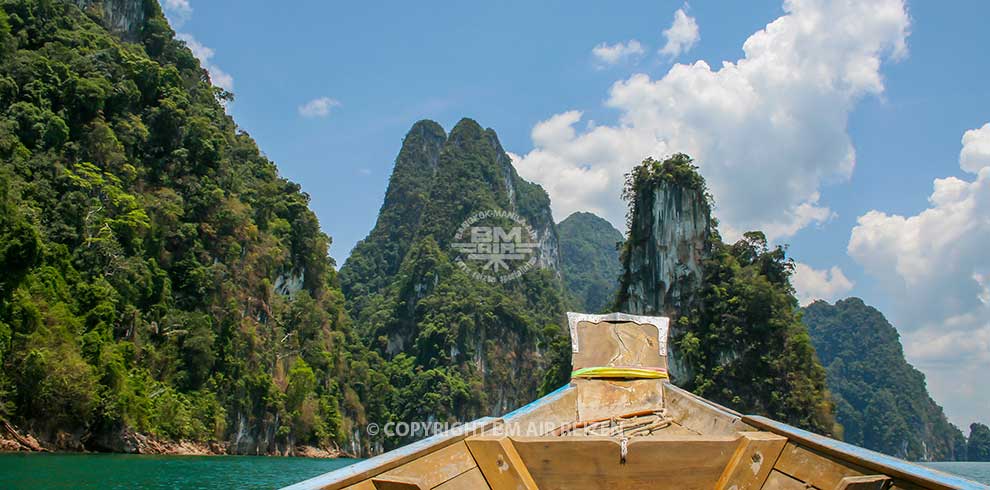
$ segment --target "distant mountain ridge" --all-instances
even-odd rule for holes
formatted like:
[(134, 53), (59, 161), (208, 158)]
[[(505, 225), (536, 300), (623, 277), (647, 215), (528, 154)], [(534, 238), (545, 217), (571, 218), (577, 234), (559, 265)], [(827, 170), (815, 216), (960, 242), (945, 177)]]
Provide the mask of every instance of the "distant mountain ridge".
[(556, 225), (560, 236), (561, 264), (566, 289), (576, 311), (595, 313), (601, 312), (610, 306), (616, 294), (622, 269), (619, 254), (619, 248), (624, 239), (623, 235), (606, 220), (590, 212), (575, 212)]
[[(532, 400), (549, 386), (555, 388), (566, 381), (561, 344), (566, 345), (566, 334), (562, 331), (564, 304), (560, 275), (558, 236), (545, 190), (519, 177), (493, 131), (463, 118), (447, 135), (435, 121), (421, 121), (412, 126), (402, 145), (377, 222), (367, 238), (358, 243), (339, 272), (349, 311), (368, 342), (402, 374), (391, 383), (398, 388), (395, 409), (402, 420), (464, 420), (503, 413)], [(535, 232), (534, 269), (506, 283), (490, 283), (470, 275), (454, 246), (457, 234), (473, 217), (490, 210), (516, 214)], [(502, 219), (503, 226), (513, 227), (511, 220)]]
[(832, 304), (819, 300), (803, 309), (803, 321), (807, 326), (819, 358), (826, 369), (829, 387), (836, 405), (836, 415), (844, 430), (844, 441), (906, 459), (928, 461), (966, 459), (966, 440), (960, 430), (948, 421), (942, 409), (929, 395), (923, 374), (906, 361), (898, 332), (877, 309), (866, 305), (860, 298), (847, 298)]

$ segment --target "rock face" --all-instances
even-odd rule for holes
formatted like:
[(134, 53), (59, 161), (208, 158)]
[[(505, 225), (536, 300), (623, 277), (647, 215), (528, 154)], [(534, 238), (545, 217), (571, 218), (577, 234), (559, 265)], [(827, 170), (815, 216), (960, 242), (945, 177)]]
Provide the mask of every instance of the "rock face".
[(820, 360), (826, 369), (829, 387), (835, 403), (837, 420), (844, 427), (844, 441), (905, 459), (926, 461), (957, 460), (965, 458), (963, 433), (948, 421), (941, 408), (927, 392), (924, 375), (906, 361), (897, 331), (878, 310), (866, 305), (860, 298), (848, 298), (832, 304), (819, 300), (803, 309), (803, 317)]
[(135, 41), (139, 39), (146, 20), (149, 16), (149, 10), (153, 11), (158, 8), (155, 0), (75, 0), (76, 4), (85, 12), (100, 20), (101, 24), (110, 31), (128, 41)]
[[(630, 201), (630, 232), (621, 257), (623, 272), (616, 306), (618, 311), (644, 315), (663, 315), (675, 318), (691, 307), (703, 285), (703, 261), (710, 252), (712, 233), (711, 207), (702, 179), (662, 170), (659, 176), (641, 177), (647, 181), (637, 189), (627, 189), (625, 198)], [(693, 374), (691, 368), (683, 361), (678, 350), (672, 349), (669, 361), (672, 376), (676, 379), (690, 378)], [(678, 165), (689, 165), (690, 159), (685, 155), (673, 156), (671, 169)], [(678, 325), (674, 322), (671, 334), (676, 337), (680, 333)]]
[[(536, 397), (553, 362), (545, 347), (560, 338), (563, 311), (558, 234), (549, 207), (549, 198), (542, 188), (519, 177), (493, 131), (464, 118), (446, 135), (439, 125), (429, 120), (416, 123), (404, 140), (377, 223), (367, 238), (357, 245), (339, 273), (349, 312), (367, 339), (407, 381), (396, 382), (398, 405), (394, 410), (408, 420), (463, 420), (508, 411)], [(513, 280), (483, 280), (474, 273), (494, 274), (493, 269), (474, 269), (458, 248), (473, 237), (476, 216), (494, 210), (518, 217), (494, 217), (499, 227), (528, 226), (523, 242), (532, 243), (532, 269)]]
[(711, 211), (704, 189), (685, 186), (681, 183), (666, 180), (635, 196), (630, 236), (635, 238), (630, 243), (623, 260), (626, 273), (621, 310), (641, 314), (672, 314), (688, 303), (702, 285), (702, 261), (710, 249)]
[(622, 269), (618, 249), (623, 240), (623, 235), (606, 220), (588, 212), (576, 212), (557, 225), (560, 237), (561, 265), (566, 288), (574, 311), (593, 313), (600, 312), (611, 306), (616, 294)]
[(788, 280), (792, 267), (781, 247), (769, 247), (763, 233), (751, 232), (734, 245), (723, 243), (715, 229), (705, 184), (689, 156), (677, 154), (662, 162), (650, 159), (631, 169), (623, 195), (630, 205), (629, 235), (621, 253), (623, 273), (614, 309), (635, 314), (657, 314), (672, 317), (669, 365), (673, 382), (709, 399), (747, 413), (757, 413), (822, 433), (832, 433), (834, 422), (825, 386), (825, 372), (817, 360), (797, 313), (798, 304)]

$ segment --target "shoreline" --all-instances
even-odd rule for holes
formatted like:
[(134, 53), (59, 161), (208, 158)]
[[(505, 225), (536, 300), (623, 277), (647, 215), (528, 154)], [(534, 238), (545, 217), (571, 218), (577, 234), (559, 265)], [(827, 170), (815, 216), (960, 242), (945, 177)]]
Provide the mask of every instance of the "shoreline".
[(319, 459), (353, 458), (336, 448), (322, 448), (306, 445), (297, 445), (285, 450), (260, 453), (246, 453), (230, 452), (230, 443), (218, 441), (173, 441), (160, 439), (151, 435), (143, 434), (127, 429), (122, 430), (112, 439), (100, 438), (104, 443), (100, 449), (87, 448), (79, 439), (68, 434), (59, 434), (55, 443), (48, 441), (41, 441), (32, 434), (22, 432), (5, 420), (0, 422), (0, 454), (9, 453), (93, 454), (127, 454), (150, 455), (203, 456), (232, 456), (291, 457)]

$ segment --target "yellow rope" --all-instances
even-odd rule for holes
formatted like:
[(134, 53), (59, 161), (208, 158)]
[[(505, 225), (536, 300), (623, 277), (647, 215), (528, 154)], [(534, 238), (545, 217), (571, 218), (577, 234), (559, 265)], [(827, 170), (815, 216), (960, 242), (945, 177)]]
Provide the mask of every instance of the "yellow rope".
[(639, 379), (667, 379), (669, 376), (665, 370), (658, 368), (623, 367), (601, 366), (603, 367), (590, 367), (578, 369), (572, 372), (571, 378), (616, 378)]

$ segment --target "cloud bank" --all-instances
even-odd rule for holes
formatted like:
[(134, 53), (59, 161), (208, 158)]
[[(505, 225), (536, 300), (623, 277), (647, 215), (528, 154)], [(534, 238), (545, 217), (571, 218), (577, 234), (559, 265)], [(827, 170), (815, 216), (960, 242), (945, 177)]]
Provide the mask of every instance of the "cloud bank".
[(974, 175), (971, 180), (949, 177), (935, 180), (927, 208), (912, 216), (895, 215), (873, 210), (859, 217), (848, 244), (848, 253), (872, 276), (876, 278), (894, 300), (892, 315), (901, 332), (909, 359), (928, 374), (931, 388), (937, 399), (946, 401), (946, 410), (955, 423), (965, 426), (975, 420), (987, 421), (990, 414), (990, 390), (986, 390), (985, 377), (990, 368), (990, 247), (990, 163), (987, 150), (989, 125), (965, 132), (959, 161), (962, 169)]
[(846, 130), (848, 115), (861, 97), (882, 94), (884, 87), (880, 71), (883, 61), (905, 55), (909, 18), (902, 0), (881, 0), (876, 2), (789, 0), (784, 3), (785, 14), (750, 36), (743, 45), (744, 57), (714, 69), (702, 60), (691, 64), (676, 64), (659, 80), (643, 73), (613, 83), (605, 104), (618, 112), (618, 122), (610, 125), (579, 125), (584, 115), (579, 109), (560, 113), (538, 123), (532, 130), (533, 150), (513, 158), (521, 175), (542, 184), (551, 195), (555, 216), (565, 216), (583, 210), (599, 213), (621, 229), (624, 225), (625, 206), (619, 199), (624, 173), (647, 156), (662, 157), (680, 151), (695, 157), (717, 200), (716, 212), (729, 239), (751, 229), (763, 229), (771, 239), (790, 236), (804, 227), (829, 220), (833, 213), (819, 200), (822, 183), (849, 179), (855, 165), (855, 152)]

